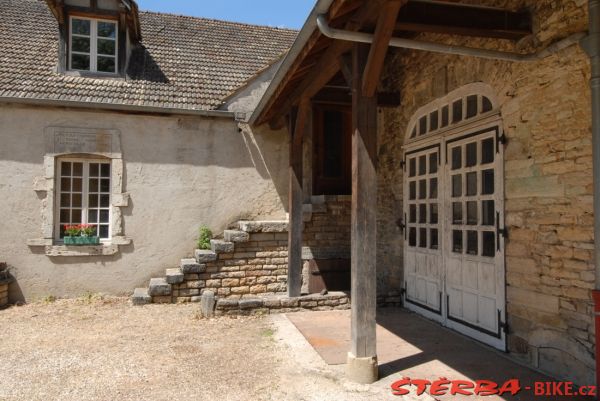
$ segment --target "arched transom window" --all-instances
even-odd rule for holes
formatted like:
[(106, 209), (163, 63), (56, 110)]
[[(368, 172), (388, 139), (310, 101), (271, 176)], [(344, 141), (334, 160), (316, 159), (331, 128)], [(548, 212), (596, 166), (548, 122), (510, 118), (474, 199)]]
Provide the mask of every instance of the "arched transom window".
[(418, 110), (413, 116), (409, 124), (406, 138), (406, 142), (414, 141), (426, 136), (447, 130), (466, 122), (469, 122), (481, 116), (495, 111), (497, 107), (497, 103), (492, 90), (488, 85), (481, 83), (474, 83), (462, 87), (450, 93), (442, 98), (436, 100)]

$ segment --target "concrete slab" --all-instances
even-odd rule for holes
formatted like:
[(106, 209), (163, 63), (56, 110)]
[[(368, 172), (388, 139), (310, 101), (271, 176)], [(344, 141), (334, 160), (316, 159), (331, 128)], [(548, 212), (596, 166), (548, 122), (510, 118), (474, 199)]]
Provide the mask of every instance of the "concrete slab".
[[(519, 364), (509, 359), (506, 355), (429, 321), (403, 309), (383, 309), (378, 311), (377, 341), (380, 377), (386, 381), (392, 381), (404, 377), (434, 381), (444, 377), (450, 380), (491, 380), (501, 384), (512, 379), (519, 379), (523, 388), (530, 386), (535, 382), (545, 382), (556, 381)], [(290, 313), (288, 318), (304, 336), (328, 365), (341, 365), (346, 363), (347, 354), (350, 348), (350, 311)], [(533, 392), (525, 390), (515, 396), (506, 396), (467, 397), (471, 400), (492, 401), (553, 401), (567, 398), (552, 396), (534, 396)], [(440, 401), (458, 400), (461, 396), (435, 396)], [(582, 401), (591, 399), (584, 397), (568, 397), (568, 399)]]

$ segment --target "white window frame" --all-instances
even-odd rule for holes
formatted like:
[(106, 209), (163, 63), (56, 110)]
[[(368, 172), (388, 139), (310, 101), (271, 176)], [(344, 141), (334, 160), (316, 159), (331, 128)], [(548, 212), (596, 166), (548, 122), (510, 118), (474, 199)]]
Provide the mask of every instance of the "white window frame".
[[(108, 238), (101, 238), (100, 242), (104, 244), (111, 243), (112, 235), (113, 221), (112, 204), (113, 200), (112, 187), (113, 182), (112, 159), (92, 158), (59, 157), (56, 162), (55, 183), (56, 190), (55, 203), (55, 231), (54, 236), (55, 240), (58, 244), (65, 242), (60, 237), (61, 222), (60, 220), (62, 184), (62, 177), (61, 170), (62, 162), (83, 163), (82, 190), (82, 206), (81, 210), (82, 216), (82, 220), (81, 224), (88, 224), (89, 182), (89, 165), (95, 163), (109, 164), (110, 168), (109, 201), (109, 207)], [(91, 223), (95, 225), (100, 223)]]
[[(119, 23), (117, 20), (92, 18), (73, 15), (69, 19), (69, 37), (68, 50), (69, 58), (68, 63), (70, 71), (88, 72), (100, 74), (117, 75), (119, 70)], [(115, 24), (115, 56), (115, 71), (113, 72), (98, 71), (97, 66), (98, 57), (114, 57), (111, 55), (98, 54), (98, 39), (102, 39), (113, 40), (113, 38), (98, 37), (98, 22), (106, 22)], [(72, 51), (73, 36), (89, 38), (88, 36), (73, 33), (73, 19), (82, 20), (86, 20), (90, 21), (90, 53), (76, 52)], [(90, 69), (86, 70), (72, 69), (72, 60), (73, 54), (85, 55), (89, 55), (90, 59)]]

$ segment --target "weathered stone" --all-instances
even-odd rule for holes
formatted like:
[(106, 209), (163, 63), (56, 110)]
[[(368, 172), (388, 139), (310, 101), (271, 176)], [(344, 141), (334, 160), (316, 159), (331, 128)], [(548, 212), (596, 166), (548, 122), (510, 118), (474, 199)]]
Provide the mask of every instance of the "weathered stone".
[(242, 231), (229, 230), (225, 230), (224, 233), (224, 238), (226, 242), (241, 243), (248, 242), (250, 238), (250, 237), (249, 233)]
[(217, 309), (230, 309), (239, 307), (239, 300), (235, 299), (219, 299), (216, 305)]
[(151, 278), (148, 291), (149, 295), (153, 297), (171, 295), (172, 288), (170, 284), (166, 280), (165, 278)]
[(280, 233), (288, 231), (288, 221), (239, 221), (239, 230), (249, 233), (273, 233), (277, 232)]
[(166, 279), (167, 283), (172, 284), (178, 284), (183, 282), (184, 280), (184, 273), (180, 270), (182, 269), (168, 269), (166, 272)]
[(202, 315), (206, 318), (209, 318), (214, 316), (216, 301), (214, 292), (210, 291), (205, 291), (202, 295), (200, 303), (200, 307)]
[(192, 274), (197, 274), (204, 273), (206, 270), (206, 264), (201, 264), (196, 261), (196, 259), (182, 259), (181, 262), (180, 266), (181, 270), (185, 275)]
[(152, 303), (152, 298), (149, 294), (147, 288), (136, 288), (132, 297), (131, 298), (132, 304), (137, 306), (141, 305), (144, 305)]
[(240, 309), (245, 310), (252, 309), (261, 308), (265, 305), (262, 299), (243, 299), (239, 301), (239, 305)]
[(201, 250), (199, 249), (195, 251), (195, 257), (196, 261), (200, 264), (206, 263), (213, 262), (217, 260), (217, 254), (211, 250)]
[(235, 246), (233, 242), (224, 241), (220, 240), (211, 240), (211, 247), (212, 251), (218, 254), (225, 253), (229, 253), (234, 252)]

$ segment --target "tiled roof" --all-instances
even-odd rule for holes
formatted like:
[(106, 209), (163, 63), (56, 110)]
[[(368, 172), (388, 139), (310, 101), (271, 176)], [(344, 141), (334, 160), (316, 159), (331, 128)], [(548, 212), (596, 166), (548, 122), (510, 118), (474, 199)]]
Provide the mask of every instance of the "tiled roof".
[(120, 104), (130, 106), (146, 106), (193, 110), (212, 110), (218, 108), (224, 98), (260, 71), (281, 57), (292, 44), (298, 32), (291, 30), (274, 28), (152, 12), (140, 12), (143, 45), (132, 54), (127, 79), (103, 79), (69, 76), (57, 73), (58, 53), (58, 24), (43, 0), (0, 0), (0, 97), (10, 97)]

